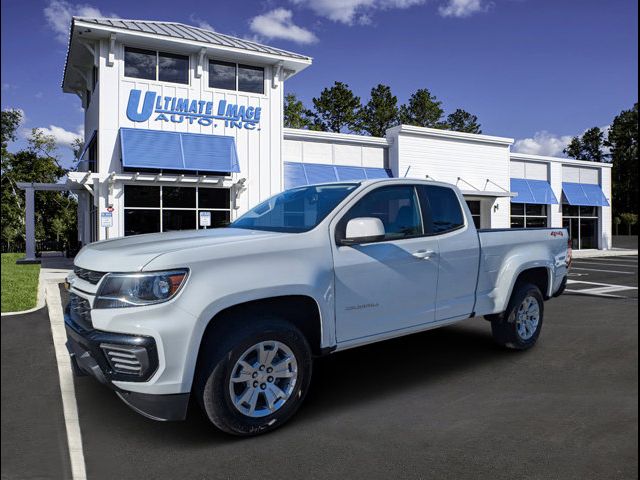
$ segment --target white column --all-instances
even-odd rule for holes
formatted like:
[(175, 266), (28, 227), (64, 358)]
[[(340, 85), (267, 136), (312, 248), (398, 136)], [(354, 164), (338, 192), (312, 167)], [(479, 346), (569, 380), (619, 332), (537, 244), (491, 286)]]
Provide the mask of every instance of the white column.
[(30, 186), (25, 189), (26, 206), (25, 204), (25, 232), (26, 254), (24, 260), (28, 262), (33, 261), (37, 261), (35, 254), (36, 253), (35, 242), (35, 224), (34, 201), (34, 186)]
[(563, 179), (562, 176), (563, 172), (561, 163), (557, 162), (551, 162), (549, 166), (549, 183), (554, 194), (558, 201), (558, 205), (549, 205), (550, 215), (550, 227), (557, 228), (562, 227), (562, 204), (561, 206), (562, 198), (562, 183)]

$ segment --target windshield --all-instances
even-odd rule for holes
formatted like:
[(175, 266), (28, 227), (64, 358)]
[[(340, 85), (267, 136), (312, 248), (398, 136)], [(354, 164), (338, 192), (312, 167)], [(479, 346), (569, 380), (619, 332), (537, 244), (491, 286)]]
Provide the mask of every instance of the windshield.
[(330, 184), (301, 187), (285, 191), (263, 202), (239, 218), (229, 226), (233, 228), (239, 228), (292, 233), (299, 233), (309, 231), (315, 227), (350, 193), (359, 186), (357, 182), (347, 184)]

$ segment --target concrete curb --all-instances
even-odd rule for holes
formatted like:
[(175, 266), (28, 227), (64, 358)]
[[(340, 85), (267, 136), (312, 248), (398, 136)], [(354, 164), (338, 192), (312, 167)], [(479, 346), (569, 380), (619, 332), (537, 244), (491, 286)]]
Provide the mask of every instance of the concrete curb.
[(573, 250), (572, 254), (572, 258), (576, 259), (583, 258), (615, 257), (620, 256), (638, 256), (638, 250), (622, 249), (612, 249), (610, 250)]

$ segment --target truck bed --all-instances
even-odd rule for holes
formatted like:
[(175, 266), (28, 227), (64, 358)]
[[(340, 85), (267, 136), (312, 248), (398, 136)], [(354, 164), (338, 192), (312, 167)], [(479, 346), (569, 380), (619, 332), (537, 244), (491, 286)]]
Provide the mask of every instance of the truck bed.
[(559, 288), (563, 278), (567, 275), (568, 233), (564, 228), (508, 228), (506, 229), (479, 229), (478, 234), (481, 250), (477, 292), (476, 314), (483, 315), (502, 312), (511, 293), (510, 283), (524, 270), (538, 267), (547, 269), (549, 273), (548, 290), (542, 293), (546, 296), (550, 296)]

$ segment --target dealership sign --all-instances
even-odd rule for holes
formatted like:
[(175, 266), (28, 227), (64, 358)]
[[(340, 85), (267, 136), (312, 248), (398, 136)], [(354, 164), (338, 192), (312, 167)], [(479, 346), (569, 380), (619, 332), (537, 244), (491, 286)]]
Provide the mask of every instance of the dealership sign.
[(216, 121), (223, 121), (225, 127), (252, 130), (259, 130), (259, 125), (261, 114), (261, 107), (246, 106), (229, 103), (225, 100), (219, 100), (214, 110), (214, 102), (209, 101), (159, 95), (155, 92), (146, 91), (140, 108), (142, 90), (132, 89), (129, 96), (126, 113), (128, 118), (134, 122), (143, 122), (148, 120), (153, 116), (153, 120), (164, 122), (198, 124), (204, 126), (211, 126)]

